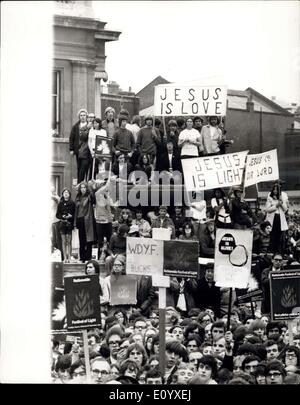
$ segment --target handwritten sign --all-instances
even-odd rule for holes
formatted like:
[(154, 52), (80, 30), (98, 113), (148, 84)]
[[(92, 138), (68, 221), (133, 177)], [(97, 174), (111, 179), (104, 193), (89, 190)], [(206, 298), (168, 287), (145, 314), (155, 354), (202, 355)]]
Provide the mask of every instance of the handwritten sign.
[(299, 316), (300, 316), (300, 270), (283, 270), (281, 271), (273, 271), (269, 273), (270, 281), (271, 312), (271, 316), (272, 320), (292, 320)]
[(184, 173), (185, 184), (187, 191), (192, 191), (205, 190), (232, 186), (241, 184), (243, 179), (243, 170), (244, 172), (246, 158), (248, 151), (243, 151), (230, 154), (203, 157), (199, 158), (184, 159), (181, 161)]
[(248, 155), (246, 159), (245, 182), (245, 187), (246, 187), (262, 182), (275, 180), (279, 179), (279, 174), (277, 153), (277, 149), (275, 149), (270, 151), (259, 154), (252, 155)]
[(252, 250), (253, 230), (222, 229), (217, 229), (215, 247), (215, 266), (214, 279), (217, 286), (231, 288), (238, 288), (242, 289), (248, 287), (251, 271), (251, 260)]
[(135, 305), (137, 301), (137, 282), (136, 277), (127, 275), (118, 275), (117, 277), (112, 275), (111, 278), (111, 302), (110, 300), (111, 305), (131, 305), (129, 304)]
[(155, 86), (154, 103), (155, 116), (193, 116), (197, 115), (204, 116), (208, 116), (212, 115), (217, 116), (226, 116), (227, 91), (227, 87), (222, 85), (208, 86), (194, 86), (175, 84), (163, 84), (161, 85)]
[(139, 238), (131, 237), (126, 239), (126, 274), (141, 275), (162, 275), (163, 261), (163, 241), (151, 239), (152, 238)]
[(85, 329), (98, 326), (101, 327), (100, 305), (99, 294), (100, 290), (99, 283), (99, 275), (94, 275), (88, 276), (83, 276), (67, 277), (64, 279), (65, 289), (66, 309), (67, 321), (67, 330), (76, 330)]

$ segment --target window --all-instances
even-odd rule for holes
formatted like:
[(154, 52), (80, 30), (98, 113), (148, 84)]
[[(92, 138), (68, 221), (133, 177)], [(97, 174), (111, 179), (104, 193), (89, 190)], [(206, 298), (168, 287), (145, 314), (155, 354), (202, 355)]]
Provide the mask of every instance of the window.
[(53, 73), (52, 84), (52, 134), (54, 137), (58, 137), (60, 133), (61, 117), (60, 118), (61, 100), (61, 91), (60, 87), (61, 83), (61, 75), (60, 71), (54, 71)]

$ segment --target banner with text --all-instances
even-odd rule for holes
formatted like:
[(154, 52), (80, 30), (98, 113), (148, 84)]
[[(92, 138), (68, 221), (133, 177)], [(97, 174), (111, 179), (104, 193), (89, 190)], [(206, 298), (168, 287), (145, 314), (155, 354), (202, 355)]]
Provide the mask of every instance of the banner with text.
[(269, 273), (270, 281), (271, 312), (271, 317), (273, 321), (280, 320), (292, 320), (299, 316), (300, 316), (300, 270), (284, 270), (280, 271), (273, 271)]
[(163, 241), (149, 238), (143, 238), (128, 237), (126, 240), (126, 274), (141, 275), (162, 275), (163, 263)]
[(227, 96), (227, 87), (223, 85), (196, 86), (176, 84), (172, 83), (155, 86), (154, 99), (154, 112), (155, 116), (193, 116), (197, 115), (204, 116), (226, 116)]
[(111, 275), (111, 305), (128, 305), (132, 304), (135, 305), (137, 301), (137, 281), (135, 276), (123, 275), (119, 275), (117, 276)]
[(217, 229), (215, 245), (215, 264), (214, 279), (217, 286), (231, 288), (247, 288), (249, 283), (251, 268), (252, 245), (253, 237), (253, 230), (247, 230), (223, 229)]
[(270, 151), (259, 154), (247, 155), (246, 161), (245, 178), (245, 187), (246, 187), (262, 182), (270, 181), (279, 179), (279, 174), (277, 153), (277, 149), (275, 149)]
[(248, 151), (243, 151), (230, 154), (212, 156), (186, 159), (181, 159), (184, 175), (185, 187), (188, 192), (193, 191), (206, 190), (218, 188), (229, 187), (242, 184), (246, 158)]
[(163, 274), (167, 276), (190, 278), (197, 278), (198, 272), (199, 242), (170, 240), (171, 241), (164, 241), (164, 255)]
[(99, 282), (99, 275), (93, 275), (89, 276), (85, 275), (85, 276), (66, 277), (64, 280), (65, 288), (66, 311), (67, 319), (67, 330), (73, 330), (86, 329), (90, 327), (101, 327), (100, 305), (99, 294), (100, 289)]

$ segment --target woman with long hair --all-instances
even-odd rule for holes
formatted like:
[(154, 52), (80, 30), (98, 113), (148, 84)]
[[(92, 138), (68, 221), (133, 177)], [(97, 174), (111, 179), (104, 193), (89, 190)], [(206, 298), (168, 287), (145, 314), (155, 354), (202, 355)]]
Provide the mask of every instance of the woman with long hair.
[(90, 191), (86, 182), (79, 183), (78, 191), (77, 195), (75, 199), (76, 208), (75, 215), (75, 220), (76, 226), (78, 230), (79, 236), (79, 247), (80, 259), (83, 263), (92, 258), (92, 245), (96, 238), (95, 226), (95, 222), (93, 209), (94, 199), (90, 192)]
[(66, 187), (62, 192), (61, 198), (59, 203), (57, 207), (56, 217), (60, 220), (59, 227), (60, 232), (62, 241), (62, 246), (65, 264), (70, 262), (72, 246), (72, 232), (74, 224), (75, 208), (75, 204), (71, 197), (71, 192)]

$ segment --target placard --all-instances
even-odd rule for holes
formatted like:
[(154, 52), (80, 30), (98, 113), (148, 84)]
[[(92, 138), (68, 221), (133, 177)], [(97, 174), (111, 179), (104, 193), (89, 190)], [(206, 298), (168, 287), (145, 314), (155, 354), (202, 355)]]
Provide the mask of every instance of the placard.
[(95, 147), (95, 155), (97, 155), (99, 157), (111, 157), (112, 153), (112, 139), (107, 137), (103, 137), (103, 136), (98, 135), (96, 136)]
[(251, 271), (251, 258), (252, 252), (253, 230), (221, 229), (218, 228), (216, 232), (214, 278), (217, 286), (231, 288), (247, 288), (249, 283)]
[(223, 85), (219, 85), (195, 86), (172, 83), (173, 84), (163, 84), (155, 86), (154, 103), (154, 112), (155, 116), (193, 116), (197, 115), (204, 116), (226, 116), (227, 98), (227, 87)]
[(67, 317), (67, 330), (76, 330), (85, 329), (98, 326), (101, 327), (100, 304), (99, 293), (100, 295), (99, 278), (98, 274), (89, 276), (85, 275), (85, 276), (66, 277), (64, 281), (65, 287), (66, 313)]
[(197, 278), (198, 270), (199, 242), (189, 241), (182, 241), (173, 240), (169, 241), (164, 241), (164, 253), (163, 274), (166, 276), (170, 276), (188, 278)]
[(206, 190), (218, 188), (230, 187), (242, 184), (246, 158), (248, 151), (243, 151), (230, 154), (185, 159), (181, 159), (184, 175), (185, 186), (187, 191), (193, 191)]
[(150, 276), (155, 275), (162, 275), (163, 261), (163, 241), (150, 238), (145, 238), (127, 237), (126, 242), (126, 274), (141, 275), (146, 275)]
[(272, 271), (269, 273), (270, 283), (271, 315), (273, 321), (280, 320), (292, 320), (299, 316), (300, 316), (300, 270), (283, 270), (279, 271)]
[(263, 299), (263, 291), (260, 289), (256, 289), (243, 294), (240, 293), (239, 289), (236, 289), (236, 299), (239, 305), (240, 304), (250, 302), (251, 300), (254, 301), (262, 301)]
[(152, 238), (158, 240), (169, 240), (171, 239), (171, 235), (172, 233), (171, 229), (167, 228), (152, 228)]
[(136, 277), (128, 275), (119, 275), (117, 276), (111, 275), (110, 281), (111, 285), (111, 294), (110, 305), (135, 305), (137, 301), (137, 282)]
[(277, 149), (275, 149), (270, 151), (259, 154), (247, 155), (246, 162), (245, 177), (245, 181), (244, 183), (246, 187), (262, 182), (277, 180), (279, 179), (279, 174), (277, 153)]

